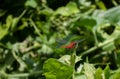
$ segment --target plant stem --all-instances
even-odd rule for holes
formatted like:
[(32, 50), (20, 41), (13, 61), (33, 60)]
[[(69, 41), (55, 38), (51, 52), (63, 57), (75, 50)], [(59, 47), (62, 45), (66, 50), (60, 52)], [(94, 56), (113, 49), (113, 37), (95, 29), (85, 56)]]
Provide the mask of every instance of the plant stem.
[(71, 54), (71, 60), (70, 58), (71, 64), (71, 65), (73, 68), (73, 72), (72, 79), (74, 79), (74, 75), (75, 71), (74, 69), (75, 65), (75, 61), (76, 53), (74, 50)]
[(34, 28), (36, 32), (40, 37), (41, 35), (40, 30), (38, 29), (36, 25), (32, 19), (29, 19), (29, 20), (31, 24)]
[(107, 40), (105, 42), (101, 43), (100, 43), (96, 46), (93, 47), (89, 49), (84, 52), (83, 52), (79, 55), (82, 56), (88, 54), (92, 52), (98, 48), (99, 48), (109, 43), (114, 41), (116, 39), (111, 39)]
[(13, 77), (11, 78), (18, 77), (27, 77), (33, 75), (43, 74), (42, 73), (42, 71), (38, 71), (36, 72), (26, 73), (14, 74), (7, 74), (7, 75), (8, 78)]
[(71, 65), (73, 68), (73, 72), (72, 79), (74, 79), (74, 74), (75, 72), (74, 67), (75, 69), (75, 64), (76, 52), (72, 51), (74, 52), (71, 54)]
[(75, 69), (75, 64), (76, 54), (76, 50), (78, 46), (78, 43), (72, 51), (71, 54), (71, 60), (70, 58), (71, 66), (72, 66), (74, 70), (73, 71), (72, 79), (75, 79), (75, 71), (74, 67)]
[(118, 6), (118, 3), (114, 0), (112, 0), (112, 3), (116, 6)]

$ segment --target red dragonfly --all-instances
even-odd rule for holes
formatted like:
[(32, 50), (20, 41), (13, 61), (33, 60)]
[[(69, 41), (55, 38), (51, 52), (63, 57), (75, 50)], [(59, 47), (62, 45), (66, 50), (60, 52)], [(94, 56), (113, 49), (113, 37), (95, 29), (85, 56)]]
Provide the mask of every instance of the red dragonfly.
[(85, 40), (86, 39), (83, 39), (79, 41), (72, 42), (69, 44), (65, 46), (62, 46), (62, 48), (73, 49), (76, 45), (76, 44)]
[(64, 46), (61, 47), (64, 48), (70, 49), (74, 48), (77, 43), (76, 42), (72, 42), (68, 45)]

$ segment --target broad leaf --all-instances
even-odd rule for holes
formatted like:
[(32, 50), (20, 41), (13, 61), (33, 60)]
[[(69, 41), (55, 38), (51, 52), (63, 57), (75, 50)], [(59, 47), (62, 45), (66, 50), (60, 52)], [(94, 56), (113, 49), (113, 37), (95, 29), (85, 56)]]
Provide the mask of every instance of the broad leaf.
[(34, 0), (27, 0), (25, 4), (25, 6), (29, 6), (33, 8), (36, 8), (37, 6), (37, 2)]
[(45, 62), (43, 68), (44, 74), (46, 78), (47, 79), (71, 79), (73, 72), (73, 68), (60, 62), (56, 59), (51, 58), (46, 61)]
[(94, 66), (92, 64), (84, 63), (84, 72), (87, 78), (88, 79), (95, 79), (94, 74), (95, 74), (95, 70), (96, 70)]
[(75, 79), (86, 79), (85, 75), (81, 74), (79, 75), (75, 75)]
[[(68, 55), (66, 55), (62, 56), (60, 59), (59, 57), (59, 61), (63, 63), (63, 64), (70, 65), (70, 57), (72, 56)], [(75, 63), (81, 60), (81, 57), (80, 56), (76, 56)]]
[(120, 72), (116, 72), (116, 73), (112, 75), (110, 79), (119, 79), (120, 77)]
[(56, 10), (55, 14), (60, 14), (64, 16), (69, 16), (73, 14), (80, 12), (79, 11), (76, 4), (73, 2), (69, 2), (65, 7), (61, 7)]
[(109, 10), (105, 12), (104, 16), (104, 20), (105, 19), (109, 22), (113, 24), (119, 24), (120, 26), (120, 15), (119, 17), (120, 13), (120, 6), (116, 6), (118, 7), (115, 7), (111, 9), (109, 9)]

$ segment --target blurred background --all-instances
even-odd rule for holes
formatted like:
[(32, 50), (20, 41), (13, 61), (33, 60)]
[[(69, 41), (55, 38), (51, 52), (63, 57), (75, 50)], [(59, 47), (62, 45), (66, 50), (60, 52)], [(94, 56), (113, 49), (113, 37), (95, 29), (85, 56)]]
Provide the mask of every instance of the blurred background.
[(120, 1), (118, 0), (0, 0), (0, 79), (34, 79), (32, 78), (39, 79), (45, 79), (44, 75), (43, 74), (43, 62), (50, 58), (55, 58), (57, 59), (65, 55), (70, 54), (69, 49), (62, 48), (62, 46), (69, 44), (70, 42), (79, 41), (85, 39), (85, 40), (79, 43), (78, 42), (78, 47), (76, 51), (77, 56), (82, 56), (82, 60), (78, 61), (75, 66), (76, 69), (79, 65), (79, 64), (83, 63), (87, 61), (90, 63), (94, 64), (96, 68), (100, 67), (104, 69), (108, 63), (111, 70), (119, 70), (120, 68), (120, 38), (119, 40), (120, 34), (120, 5), (119, 7)]

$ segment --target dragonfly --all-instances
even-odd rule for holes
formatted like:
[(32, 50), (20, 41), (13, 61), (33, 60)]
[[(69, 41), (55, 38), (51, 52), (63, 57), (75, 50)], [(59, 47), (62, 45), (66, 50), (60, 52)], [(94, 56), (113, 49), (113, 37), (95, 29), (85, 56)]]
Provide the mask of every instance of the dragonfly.
[(71, 42), (67, 45), (66, 45), (61, 46), (62, 48), (71, 49), (75, 48), (76, 44), (77, 44), (84, 41), (86, 39), (84, 39), (80, 40)]

